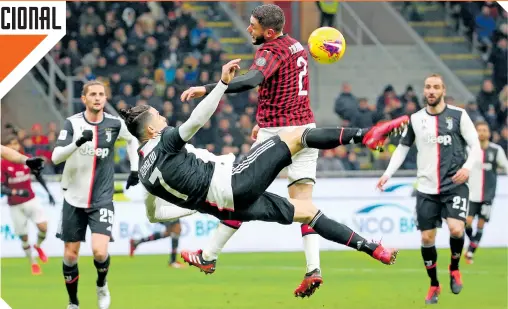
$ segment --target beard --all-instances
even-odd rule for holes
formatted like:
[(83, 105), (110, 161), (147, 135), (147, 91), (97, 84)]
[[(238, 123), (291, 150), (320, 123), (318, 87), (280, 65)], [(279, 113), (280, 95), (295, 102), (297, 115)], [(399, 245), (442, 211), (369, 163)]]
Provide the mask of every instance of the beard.
[(439, 96), (435, 98), (435, 102), (434, 103), (430, 103), (427, 98), (427, 97), (424, 98), (424, 102), (430, 106), (433, 107), (438, 105), (441, 101), (443, 97), (443, 95)]
[(265, 36), (258, 36), (260, 37), (256, 37), (253, 43), (253, 45), (260, 45), (266, 42), (265, 38), (263, 37)]

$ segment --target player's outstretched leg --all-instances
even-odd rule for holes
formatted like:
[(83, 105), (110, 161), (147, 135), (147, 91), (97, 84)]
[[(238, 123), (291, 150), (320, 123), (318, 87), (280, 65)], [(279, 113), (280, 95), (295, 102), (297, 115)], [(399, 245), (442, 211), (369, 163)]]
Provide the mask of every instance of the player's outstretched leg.
[(212, 274), (216, 269), (216, 264), (218, 257), (225, 245), (234, 234), (241, 226), (242, 222), (233, 220), (224, 220), (219, 223), (217, 228), (213, 234), (211, 239), (208, 243), (208, 247), (203, 250), (194, 251), (189, 251), (185, 250), (181, 252), (181, 256), (185, 262), (192, 266), (196, 267), (206, 274)]
[(483, 231), (484, 225), (486, 221), (482, 218), (479, 218), (477, 227), (476, 232), (471, 238), (470, 236), (470, 243), (468, 247), (468, 250), (466, 254), (466, 262), (471, 265), (474, 261), (474, 255), (478, 247), (480, 242), (483, 235)]
[[(366, 253), (384, 264), (391, 265), (395, 263), (398, 252), (398, 250), (384, 248), (380, 243), (370, 242), (352, 230), (347, 226), (327, 217), (319, 209), (310, 222), (308, 222), (309, 226), (313, 228), (319, 235), (326, 239), (355, 249), (362, 252)], [(297, 200), (290, 199), (294, 206), (298, 203)]]

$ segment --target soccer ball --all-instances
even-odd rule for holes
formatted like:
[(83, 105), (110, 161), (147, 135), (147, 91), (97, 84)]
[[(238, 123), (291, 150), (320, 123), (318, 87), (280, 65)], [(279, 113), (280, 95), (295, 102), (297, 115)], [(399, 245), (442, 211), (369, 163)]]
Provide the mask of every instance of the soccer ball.
[(345, 52), (346, 48), (346, 42), (341, 32), (335, 28), (329, 27), (322, 27), (313, 31), (309, 37), (308, 42), (309, 52), (311, 55), (318, 63), (327, 64), (333, 63), (341, 59)]

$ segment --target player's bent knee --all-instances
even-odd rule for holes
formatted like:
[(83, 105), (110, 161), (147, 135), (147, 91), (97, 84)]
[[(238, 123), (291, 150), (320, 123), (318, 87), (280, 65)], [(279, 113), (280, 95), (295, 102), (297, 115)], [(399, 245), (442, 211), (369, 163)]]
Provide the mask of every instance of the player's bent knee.
[(37, 227), (40, 232), (47, 232), (47, 222), (45, 222), (37, 224)]
[(423, 245), (430, 246), (434, 244), (435, 242), (435, 234), (431, 232), (425, 233), (428, 231), (424, 231), (421, 236), (421, 241)]
[(297, 222), (307, 224), (311, 222), (312, 220), (316, 215), (318, 211), (318, 210), (314, 205), (310, 199), (306, 200), (302, 200), (294, 199), (290, 198), (289, 200), (294, 207), (294, 221)]
[(464, 232), (464, 227), (458, 226), (451, 226), (449, 227), (450, 235), (453, 237), (459, 238), (463, 236)]
[(79, 243), (65, 243), (64, 254), (64, 260), (70, 263), (74, 263), (77, 262), (79, 255)]

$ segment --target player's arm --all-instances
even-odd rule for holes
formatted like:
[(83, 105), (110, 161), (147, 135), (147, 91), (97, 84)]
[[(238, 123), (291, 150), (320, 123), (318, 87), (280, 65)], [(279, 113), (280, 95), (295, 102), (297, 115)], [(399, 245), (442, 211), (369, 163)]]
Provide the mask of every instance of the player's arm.
[(121, 123), (121, 126), (119, 134), (119, 138), (127, 141), (127, 153), (129, 158), (131, 171), (138, 171), (139, 160), (139, 156), (138, 155), (137, 150), (139, 146), (138, 140), (129, 132), (123, 119), (120, 119)]
[[(272, 52), (267, 50), (260, 49), (256, 52), (254, 61), (249, 70), (246, 74), (233, 78), (229, 84), (229, 86), (225, 93), (236, 93), (246, 91), (254, 88), (258, 86), (266, 79), (272, 76), (277, 71), (281, 64), (279, 57)], [(210, 93), (216, 84), (205, 85), (206, 94)]]
[(482, 152), (481, 147), (476, 129), (470, 117), (466, 112), (462, 112), (460, 123), (460, 128), (461, 134), (469, 147), (469, 153), (468, 157), (466, 161), (462, 167), (470, 171), (476, 163), (481, 161), (481, 154)]
[(508, 175), (508, 160), (506, 156), (505, 152), (502, 147), (498, 146), (498, 150), (496, 158), (497, 165), (503, 169), (506, 175), (507, 173)]
[(93, 139), (93, 132), (90, 130), (85, 130), (80, 138), (73, 143), (73, 137), (74, 133), (73, 128), (71, 121), (67, 119), (64, 124), (64, 128), (60, 132), (58, 138), (56, 142), (56, 146), (53, 151), (52, 156), (52, 162), (55, 164), (59, 164), (65, 161), (83, 144)]
[(148, 192), (145, 201), (146, 215), (150, 222), (153, 223), (162, 222), (172, 220), (191, 215), (197, 212), (196, 210), (185, 209), (156, 197)]
[(402, 134), (402, 137), (398, 146), (393, 153), (388, 166), (383, 175), (383, 176), (387, 178), (391, 178), (396, 171), (398, 170), (405, 160), (409, 151), (415, 140), (415, 134), (411, 122), (410, 122), (407, 127)]
[(25, 164), (28, 157), (8, 147), (1, 145), (1, 158), (11, 162), (21, 164)]
[(232, 81), (235, 73), (239, 68), (240, 59), (235, 59), (226, 64), (222, 68), (221, 81), (217, 84), (207, 97), (193, 110), (188, 120), (183, 123), (178, 129), (179, 134), (182, 140), (185, 142), (189, 141), (198, 131), (214, 114), (218, 106), (220, 99), (228, 88), (228, 84)]

